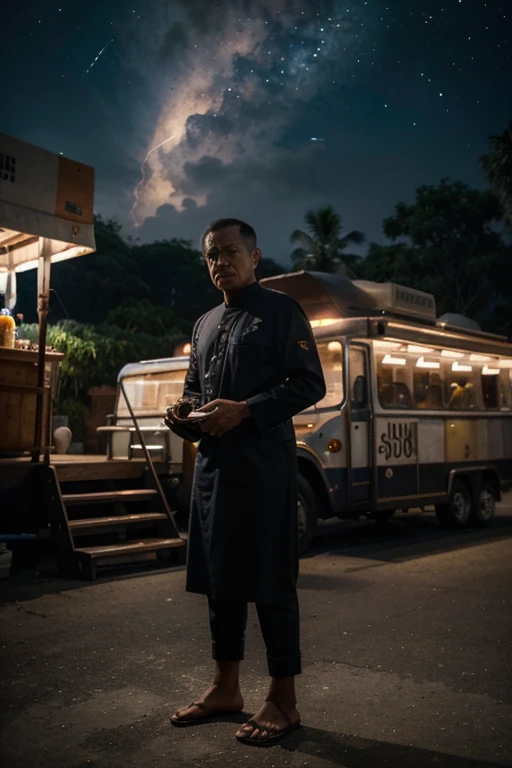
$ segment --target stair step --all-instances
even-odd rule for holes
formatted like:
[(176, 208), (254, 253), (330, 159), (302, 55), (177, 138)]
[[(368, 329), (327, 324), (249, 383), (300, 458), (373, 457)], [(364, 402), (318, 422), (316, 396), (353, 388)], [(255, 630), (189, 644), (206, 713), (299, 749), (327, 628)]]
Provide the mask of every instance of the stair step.
[(91, 493), (63, 494), (62, 498), (66, 506), (70, 506), (108, 503), (115, 502), (132, 502), (146, 500), (150, 499), (158, 495), (158, 491), (153, 489), (128, 489), (130, 490), (102, 491)]
[(185, 542), (180, 538), (151, 538), (119, 544), (79, 548), (75, 549), (75, 553), (79, 555), (85, 555), (92, 559), (99, 559), (103, 557), (109, 557), (117, 555), (122, 555), (141, 552), (154, 551), (158, 550), (184, 546)]
[(90, 518), (74, 520), (70, 520), (67, 524), (72, 531), (94, 529), (104, 527), (112, 527), (128, 525), (128, 524), (164, 521), (169, 519), (166, 513), (142, 513), (140, 514), (116, 515), (97, 518)]
[(65, 456), (60, 458), (68, 460), (57, 461), (52, 457), (52, 463), (55, 468), (59, 482), (70, 482), (127, 479), (137, 479), (142, 477), (146, 467), (145, 460), (134, 459), (130, 460), (109, 460), (105, 457), (98, 456), (91, 459), (84, 460), (84, 456), (76, 455), (76, 459), (82, 459), (81, 463), (77, 461), (69, 461), (70, 457)]

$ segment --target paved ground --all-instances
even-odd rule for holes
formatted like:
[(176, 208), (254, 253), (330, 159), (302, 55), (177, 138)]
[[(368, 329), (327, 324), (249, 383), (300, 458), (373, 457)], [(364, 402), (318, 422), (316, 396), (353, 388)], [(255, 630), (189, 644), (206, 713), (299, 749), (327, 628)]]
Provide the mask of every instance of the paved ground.
[[(304, 728), (280, 746), (264, 750), (238, 745), (233, 736), (240, 718), (188, 729), (172, 729), (168, 719), (176, 706), (193, 700), (211, 676), (204, 599), (184, 594), (184, 570), (136, 573), (84, 585), (21, 572), (2, 586), (4, 602), (0, 615), (2, 643), (1, 699), (3, 711), (1, 760), (4, 768), (113, 768), (162, 766), (223, 768), (340, 767), (357, 768), (432, 766), (439, 768), (480, 768), (512, 765), (511, 585), (512, 581), (512, 502), (508, 498), (491, 530), (449, 534), (439, 531), (434, 519), (426, 515), (401, 516), (381, 532), (368, 525), (323, 525), (311, 555), (301, 562), (300, 597), (302, 610), (304, 673), (298, 685)], [(263, 697), (267, 683), (262, 645), (252, 611), (243, 681), (247, 711), (251, 713)]]

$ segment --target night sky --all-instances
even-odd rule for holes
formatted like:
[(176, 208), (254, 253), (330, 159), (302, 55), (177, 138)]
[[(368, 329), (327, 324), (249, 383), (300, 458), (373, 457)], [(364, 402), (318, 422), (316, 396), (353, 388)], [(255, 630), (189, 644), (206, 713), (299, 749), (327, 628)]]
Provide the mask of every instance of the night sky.
[(512, 116), (512, 1), (508, 0), (162, 0), (43, 1), (7, 0), (1, 15), (0, 77), (1, 93), (0, 130), (96, 167), (96, 212), (120, 219), (126, 233), (145, 241), (175, 237), (197, 240), (206, 224), (215, 217), (236, 216), (248, 220), (257, 229), (264, 254), (288, 264), (290, 232), (302, 225), (306, 209), (331, 203), (343, 217), (346, 228), (363, 230), (368, 240), (385, 241), (380, 224), (400, 200), (412, 201), (416, 186), (449, 177), (481, 188), (485, 184), (477, 160), (487, 150), (487, 136), (503, 132)]

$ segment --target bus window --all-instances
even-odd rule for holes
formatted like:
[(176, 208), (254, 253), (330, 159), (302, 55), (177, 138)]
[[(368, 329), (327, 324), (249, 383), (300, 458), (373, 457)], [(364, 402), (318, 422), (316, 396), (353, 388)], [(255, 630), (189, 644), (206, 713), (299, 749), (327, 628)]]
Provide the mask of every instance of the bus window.
[(481, 380), (480, 371), (476, 366), (464, 363), (460, 363), (454, 362), (450, 367), (445, 379), (445, 394), (448, 410), (474, 410), (482, 407), (481, 390)]
[(422, 372), (416, 369), (414, 372), (414, 397), (417, 408), (424, 409), (440, 410), (444, 409), (443, 381), (439, 372)]
[(499, 405), (500, 409), (507, 411), (512, 409), (512, 359), (502, 359), (499, 363), (500, 372)]
[(326, 394), (324, 398), (316, 404), (316, 408), (330, 408), (341, 405), (343, 398), (342, 356), (342, 344), (338, 341), (332, 341), (318, 343), (317, 347), (321, 363), (326, 384)]
[(413, 372), (414, 360), (406, 351), (407, 345), (399, 345), (394, 342), (374, 342), (376, 357), (378, 394), (380, 403), (383, 408), (396, 409), (411, 409), (415, 407), (411, 393), (413, 382)]
[(500, 377), (499, 379), (500, 369), (496, 367), (497, 365), (497, 361), (495, 364), (487, 365), (482, 368), (481, 375), (481, 383), (484, 407), (488, 409), (497, 409), (499, 404), (499, 393)]

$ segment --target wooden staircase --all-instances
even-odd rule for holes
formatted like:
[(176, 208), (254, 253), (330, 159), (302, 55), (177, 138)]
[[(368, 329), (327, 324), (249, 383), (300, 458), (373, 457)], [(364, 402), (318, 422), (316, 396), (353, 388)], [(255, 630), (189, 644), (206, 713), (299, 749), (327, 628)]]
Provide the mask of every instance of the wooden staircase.
[(96, 578), (98, 568), (113, 567), (136, 563), (156, 563), (177, 564), (184, 561), (185, 541), (180, 536), (166, 498), (154, 473), (149, 471), (145, 461), (132, 460), (124, 462), (99, 459), (96, 464), (90, 463), (79, 467), (56, 463), (46, 466), (43, 477), (43, 492), (56, 550), (58, 569), (64, 575), (92, 580)]

